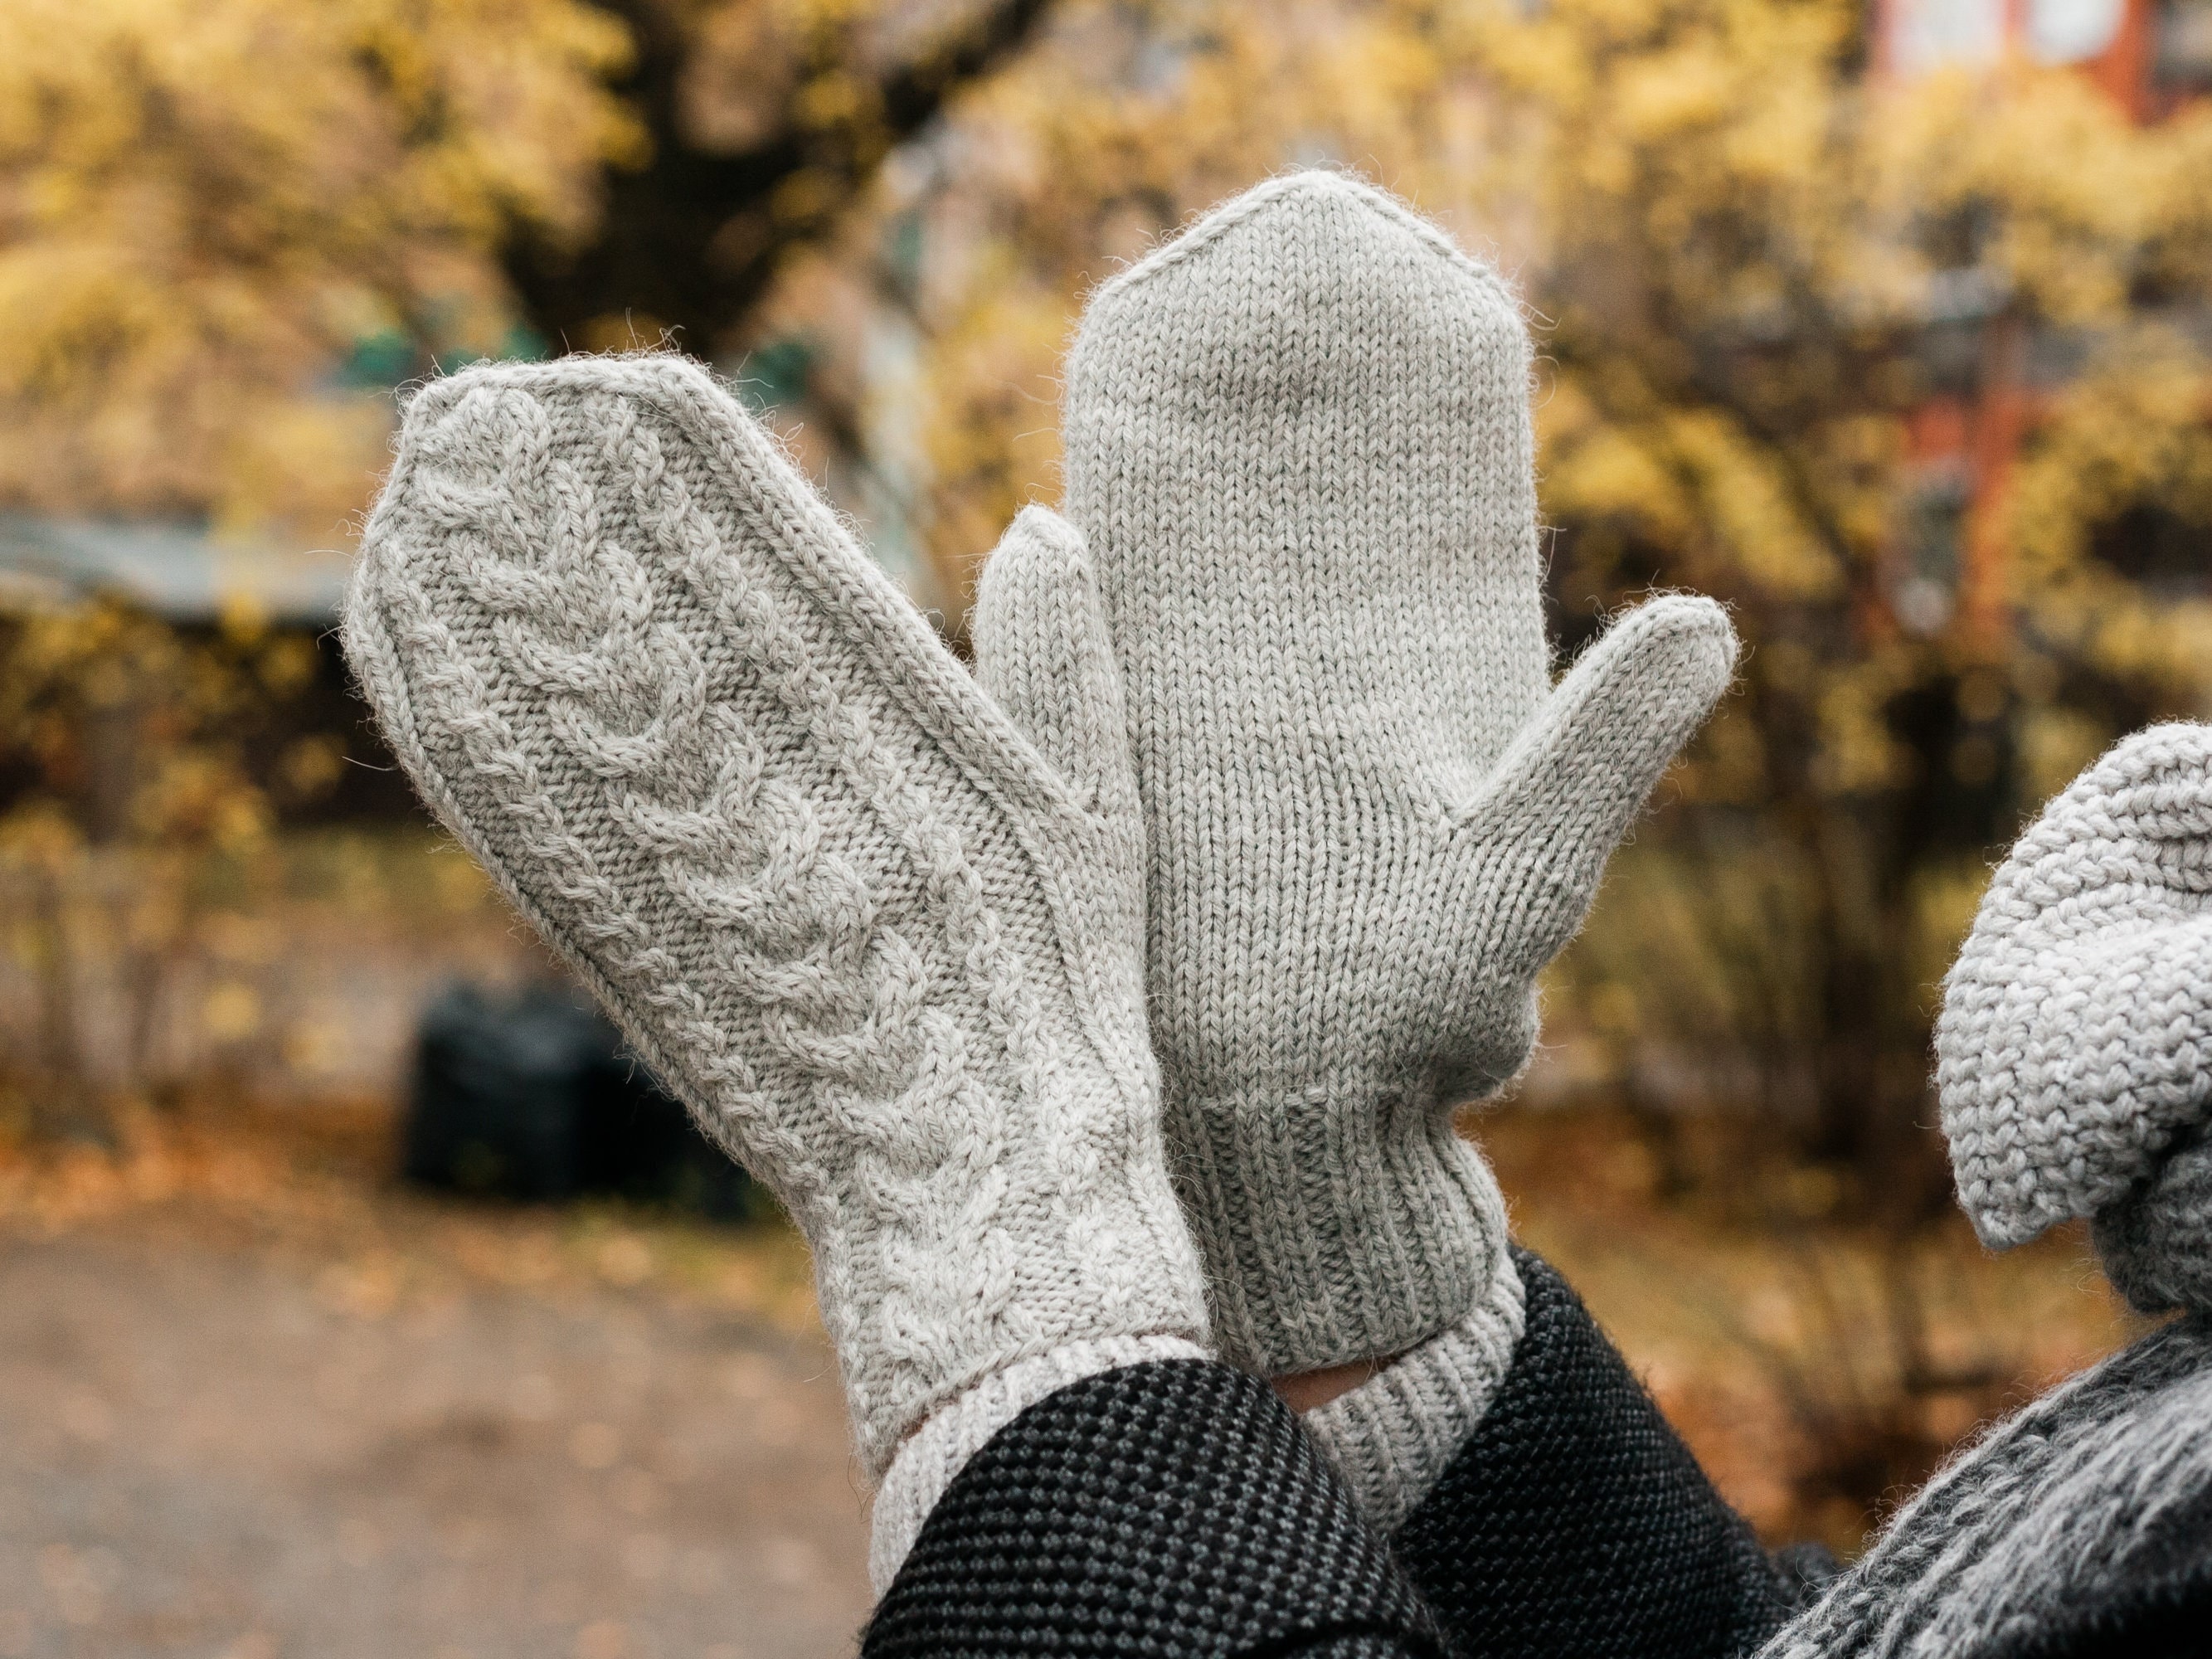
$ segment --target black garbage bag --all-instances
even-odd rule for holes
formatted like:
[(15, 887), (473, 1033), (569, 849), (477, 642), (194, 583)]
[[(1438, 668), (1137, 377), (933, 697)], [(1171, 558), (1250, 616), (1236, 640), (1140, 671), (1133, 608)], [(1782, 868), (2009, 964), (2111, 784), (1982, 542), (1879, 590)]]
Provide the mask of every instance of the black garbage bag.
[(684, 1108), (623, 1044), (612, 1024), (575, 994), (540, 984), (501, 997), (474, 985), (457, 984), (441, 994), (422, 1018), (403, 1153), (403, 1173), (410, 1181), (447, 1189), (532, 1201), (556, 1201), (593, 1194), (673, 1205), (719, 1218), (740, 1218), (750, 1212), (750, 1185), (743, 1170), (703, 1136)]

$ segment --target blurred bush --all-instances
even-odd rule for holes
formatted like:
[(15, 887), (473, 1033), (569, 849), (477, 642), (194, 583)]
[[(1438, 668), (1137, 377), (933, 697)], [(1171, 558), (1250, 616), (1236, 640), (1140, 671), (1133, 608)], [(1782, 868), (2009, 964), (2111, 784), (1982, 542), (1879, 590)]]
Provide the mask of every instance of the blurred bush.
[(28, 967), (35, 1002), (36, 1052), (8, 1055), (27, 1125), (33, 1132), (104, 1135), (108, 1129), (93, 1089), (80, 1005), (87, 954), (103, 956), (118, 990), (122, 1013), (109, 1068), (130, 1091), (149, 1087), (155, 1019), (177, 956), (198, 933), (213, 891), (264, 851), (280, 801), (311, 799), (332, 784), (343, 745), (320, 732), (294, 736), (270, 765), (249, 758), (268, 740), (280, 709), (310, 683), (315, 661), (313, 642), (240, 619), (211, 630), (186, 630), (112, 603), (32, 612), (0, 622), (0, 860), (14, 955)]
[[(1846, 0), (1324, 0), (872, 3), (867, 0), (472, 0), (463, 5), (30, 2), (0, 20), (0, 498), (58, 511), (195, 514), (222, 526), (329, 526), (366, 500), (395, 381), (467, 356), (677, 337), (754, 374), (752, 386), (957, 616), (974, 562), (1020, 501), (1050, 487), (1056, 359), (1085, 286), (1215, 198), (1279, 166), (1336, 160), (1364, 167), (1488, 249), (1522, 282), (1545, 353), (1539, 402), (1556, 626), (1570, 649), (1639, 592), (1680, 584), (1730, 602), (1750, 647), (1744, 676), (1557, 983), (1558, 1027), (1598, 1042), (1632, 1095), (1732, 1097), (1836, 1176), (1840, 1203), (1922, 1218), (1942, 1206), (1923, 1073), (1932, 990), (1984, 864), (2032, 805), (2120, 729), (2203, 704), (2212, 480), (2206, 356), (2212, 333), (2212, 112), (2196, 105), (2146, 123), (2079, 75), (2016, 63), (1902, 82), (1870, 75), (1866, 13)], [(151, 842), (234, 848), (267, 832), (273, 803), (198, 738), (152, 738), (129, 817)], [(138, 672), (112, 615), (76, 650), (26, 645), (54, 677)], [(15, 844), (59, 848), (90, 822), (56, 812), (17, 805)], [(106, 720), (85, 693), (86, 744)]]

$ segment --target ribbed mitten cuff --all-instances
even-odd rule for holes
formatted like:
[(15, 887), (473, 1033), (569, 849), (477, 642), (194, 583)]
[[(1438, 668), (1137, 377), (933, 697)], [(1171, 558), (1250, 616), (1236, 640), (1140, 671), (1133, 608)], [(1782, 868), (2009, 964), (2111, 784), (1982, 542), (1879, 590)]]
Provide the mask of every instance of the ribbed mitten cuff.
[(1322, 1085), (1291, 1100), (1273, 1091), (1199, 1099), (1181, 1095), (1170, 1080), (1165, 1119), (1176, 1180), (1205, 1262), (1215, 1340), (1224, 1360), (1272, 1376), (1407, 1350), (1460, 1322), (1481, 1304), (1507, 1259), (1505, 1203), (1480, 1153), (1458, 1136), (1431, 1085)]
[(1463, 1321), (1405, 1354), (1364, 1384), (1302, 1416), (1303, 1424), (1338, 1470), (1369, 1520), (1386, 1535), (1395, 1531), (1450, 1465), (1481, 1420), (1510, 1369), (1526, 1323), (1522, 1279), (1510, 1256), (1502, 1256), (1489, 1294)]
[(1073, 1342), (996, 1372), (973, 1385), (930, 1417), (902, 1446), (886, 1473), (873, 1504), (869, 1569), (875, 1593), (883, 1595), (892, 1583), (937, 1502), (969, 1459), (1021, 1413), (1063, 1387), (1108, 1370), (1161, 1360), (1214, 1358), (1206, 1349), (1182, 1337), (1155, 1335)]

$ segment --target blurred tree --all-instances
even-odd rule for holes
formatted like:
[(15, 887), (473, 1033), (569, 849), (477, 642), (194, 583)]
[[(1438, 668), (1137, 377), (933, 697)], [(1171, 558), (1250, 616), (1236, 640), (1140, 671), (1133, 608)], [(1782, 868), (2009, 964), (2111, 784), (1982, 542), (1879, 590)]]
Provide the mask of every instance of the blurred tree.
[(562, 236), (560, 226), (524, 221), (505, 252), (505, 267), (532, 324), (541, 334), (580, 347), (620, 346), (670, 333), (701, 356), (727, 348), (792, 250), (832, 229), (893, 148), (936, 118), (951, 94), (1006, 58), (1030, 38), (1050, 0), (980, 0), (980, 3), (894, 5), (881, 0), (599, 0), (626, 25), (635, 49), (613, 87), (641, 123), (648, 141), (643, 158), (610, 171), (603, 186), (604, 206), (587, 237)]
[(787, 253), (834, 226), (892, 147), (934, 117), (950, 94), (1023, 44), (1045, 0), (900, 4), (886, 0), (17, 0), (0, 10), (0, 502), (55, 511), (172, 515), (324, 538), (361, 507), (383, 462), (393, 384), (473, 357), (655, 343), (666, 329), (702, 356), (726, 349)]
[[(276, 805), (327, 789), (337, 763), (331, 740), (318, 733), (292, 734), (271, 765), (265, 752), (283, 728), (281, 711), (314, 677), (315, 645), (296, 631), (273, 631), (242, 614), (210, 629), (186, 630), (115, 604), (30, 611), (0, 623), (0, 888), (8, 891), (6, 945), (26, 965), (38, 1000), (36, 1052), (8, 1055), (0, 1082), (18, 1090), (33, 1133), (106, 1133), (102, 1085), (141, 1094), (157, 1083), (151, 1065), (158, 1018), (175, 971), (191, 948), (211, 887), (264, 851)], [(95, 1064), (82, 1008), (95, 980), (121, 1015), (110, 1052)]]
[[(970, 102), (843, 244), (777, 301), (784, 326), (849, 341), (855, 307), (891, 302), (918, 317), (927, 342), (933, 552), (953, 591), (1019, 501), (1050, 485), (1055, 362), (1084, 287), (1214, 198), (1280, 165), (1334, 160), (1358, 166), (1443, 217), (1519, 276), (1540, 337), (1540, 429), (1559, 633), (1578, 647), (1611, 610), (1654, 586), (1695, 586), (1730, 602), (1750, 645), (1741, 686), (1676, 776), (1676, 806), (1632, 850), (1556, 987), (1568, 1018), (1615, 1042), (1632, 1078), (1658, 1091), (1748, 1104), (1834, 1177), (1788, 1189), (1911, 1225), (1947, 1206), (1926, 1079), (1934, 990), (1991, 857), (2028, 809), (2126, 726), (2205, 707), (2211, 641), (2212, 109), (2140, 128), (2081, 78), (2021, 67), (1899, 85), (1866, 78), (1857, 5), (1823, 0), (1274, 0), (1263, 3), (1066, 6), (1039, 48)], [(915, 217), (929, 226), (920, 274), (891, 282), (887, 250)], [(1989, 478), (1978, 490), (1926, 434), (1948, 421)]]
[(486, 256), (517, 222), (573, 238), (592, 223), (600, 167), (641, 153), (638, 125), (605, 85), (629, 53), (620, 24), (578, 0), (337, 0), (308, 7), (259, 0), (16, 0), (0, 10), (0, 500), (52, 510), (211, 517), (221, 527), (280, 522), (325, 537), (362, 505), (383, 454), (390, 399), (363, 387), (414, 371), (418, 348), (449, 356), (513, 349), (514, 312)]

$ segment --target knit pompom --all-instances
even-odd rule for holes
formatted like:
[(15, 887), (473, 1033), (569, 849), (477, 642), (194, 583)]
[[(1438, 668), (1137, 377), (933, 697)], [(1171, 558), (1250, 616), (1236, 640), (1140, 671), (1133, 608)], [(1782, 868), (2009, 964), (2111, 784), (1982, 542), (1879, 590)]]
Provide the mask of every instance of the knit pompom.
[(2152, 1176), (2099, 1213), (2091, 1227), (2094, 1243), (2107, 1277), (2140, 1313), (2156, 1314), (2179, 1309), (2212, 1313), (2212, 1142), (2202, 1130), (2164, 1158)]

